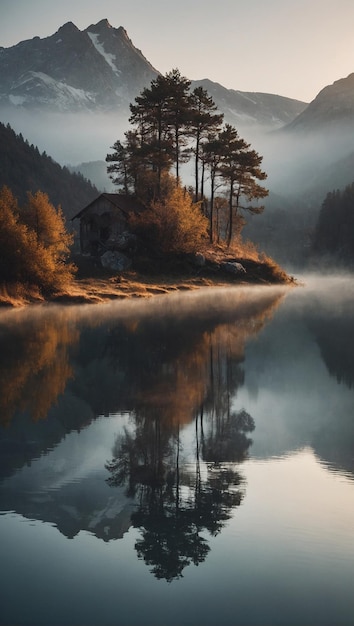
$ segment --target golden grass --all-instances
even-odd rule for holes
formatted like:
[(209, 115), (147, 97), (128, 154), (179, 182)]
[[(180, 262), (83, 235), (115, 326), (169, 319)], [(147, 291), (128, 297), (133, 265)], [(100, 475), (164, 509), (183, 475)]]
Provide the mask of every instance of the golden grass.
[(190, 278), (172, 279), (162, 276), (152, 278), (148, 276), (139, 276), (134, 272), (126, 272), (124, 277), (114, 278), (85, 278), (74, 281), (70, 287), (64, 291), (58, 293), (52, 299), (58, 302), (87, 303), (103, 303), (114, 299), (137, 298), (150, 298), (157, 295), (164, 295), (178, 291), (193, 290), (203, 287), (222, 285), (224, 281), (213, 281), (204, 277)]
[(37, 287), (26, 285), (19, 283), (12, 284), (0, 284), (0, 306), (23, 306), (30, 303), (37, 302), (43, 302), (44, 300)]
[[(272, 259), (259, 251), (252, 242), (238, 240), (229, 247), (223, 244), (206, 245), (201, 251), (205, 257), (209, 269), (181, 265), (179, 272), (173, 265), (164, 273), (153, 263), (153, 273), (130, 270), (118, 275), (103, 269), (92, 258), (80, 258), (78, 275), (71, 282), (59, 289), (48, 300), (65, 303), (103, 303), (114, 299), (133, 298), (150, 298), (156, 295), (163, 295), (178, 291), (193, 290), (203, 287), (213, 287), (229, 285), (261, 284), (296, 284), (295, 280), (291, 277)], [(0, 305), (17, 307), (46, 301), (37, 288), (18, 284), (0, 286)], [(215, 270), (222, 262), (238, 260), (247, 268), (246, 274), (235, 275)]]

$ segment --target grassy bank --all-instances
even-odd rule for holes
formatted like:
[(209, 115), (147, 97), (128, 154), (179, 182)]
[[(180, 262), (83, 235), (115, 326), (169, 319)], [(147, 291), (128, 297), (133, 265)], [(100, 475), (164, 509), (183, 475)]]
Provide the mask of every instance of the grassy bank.
[[(22, 284), (4, 285), (0, 288), (0, 306), (18, 306), (49, 301), (67, 303), (101, 303), (116, 299), (139, 297), (144, 298), (185, 290), (193, 290), (205, 287), (232, 286), (249, 284), (260, 285), (289, 284), (294, 286), (297, 282), (283, 270), (277, 263), (254, 250), (232, 248), (227, 249), (219, 245), (203, 249), (204, 265), (197, 266), (194, 259), (187, 256), (166, 256), (158, 258), (143, 256), (134, 258), (134, 268), (127, 271), (119, 273), (102, 268), (97, 258), (75, 256), (73, 260), (78, 269), (75, 279), (69, 284), (46, 298), (38, 290)], [(235, 274), (226, 270), (224, 263), (240, 263), (245, 270)]]

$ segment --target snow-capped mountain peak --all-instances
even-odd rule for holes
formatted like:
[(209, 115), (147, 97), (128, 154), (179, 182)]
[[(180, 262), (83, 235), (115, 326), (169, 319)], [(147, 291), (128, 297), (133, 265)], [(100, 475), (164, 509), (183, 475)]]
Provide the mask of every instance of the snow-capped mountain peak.
[(47, 108), (53, 110), (113, 110), (128, 109), (128, 105), (136, 96), (158, 73), (132, 43), (123, 27), (115, 28), (105, 19), (81, 32), (71, 21), (64, 24), (53, 35), (43, 39), (38, 37), (22, 42), (10, 48), (2, 48), (0, 56), (0, 105), (14, 105), (29, 109)]
[(104, 46), (99, 40), (99, 34), (87, 31), (87, 33), (91, 40), (98, 53), (102, 55), (102, 56), (111, 68), (116, 75), (121, 74), (121, 70), (118, 69), (116, 63), (116, 55), (109, 53), (105, 51)]

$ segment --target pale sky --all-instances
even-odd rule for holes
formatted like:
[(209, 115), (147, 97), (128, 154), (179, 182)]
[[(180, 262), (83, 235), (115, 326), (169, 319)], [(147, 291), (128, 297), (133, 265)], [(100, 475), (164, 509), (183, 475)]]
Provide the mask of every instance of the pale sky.
[(190, 79), (208, 78), (228, 88), (244, 91), (256, 91), (276, 94), (310, 102), (327, 85), (354, 72), (354, 0), (239, 0), (0, 0), (0, 46), (8, 47), (35, 36), (48, 37), (70, 20), (81, 30), (105, 17), (115, 29), (123, 25), (135, 46), (140, 49), (153, 66), (163, 74), (175, 67)]

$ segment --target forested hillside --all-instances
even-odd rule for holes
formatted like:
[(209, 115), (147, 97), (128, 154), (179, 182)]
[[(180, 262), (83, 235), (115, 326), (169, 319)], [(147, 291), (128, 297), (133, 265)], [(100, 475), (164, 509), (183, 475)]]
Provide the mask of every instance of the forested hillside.
[(62, 167), (44, 152), (40, 153), (37, 147), (30, 145), (21, 135), (17, 135), (10, 126), (0, 123), (0, 188), (5, 185), (10, 188), (20, 204), (26, 201), (28, 191), (35, 193), (40, 190), (48, 195), (52, 204), (56, 206), (61, 205), (65, 218), (70, 218), (99, 194), (98, 190), (87, 180), (81, 174), (71, 173), (68, 168)]
[(338, 190), (328, 193), (322, 205), (314, 235), (313, 246), (313, 252), (317, 255), (330, 255), (336, 259), (339, 263), (353, 265), (354, 261), (354, 182), (343, 190)]

